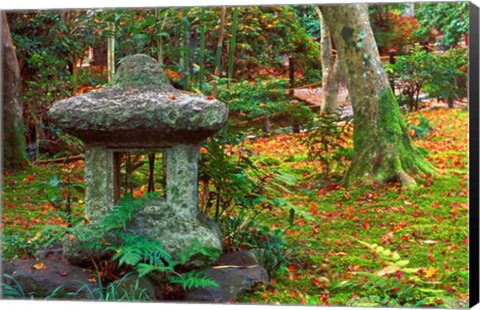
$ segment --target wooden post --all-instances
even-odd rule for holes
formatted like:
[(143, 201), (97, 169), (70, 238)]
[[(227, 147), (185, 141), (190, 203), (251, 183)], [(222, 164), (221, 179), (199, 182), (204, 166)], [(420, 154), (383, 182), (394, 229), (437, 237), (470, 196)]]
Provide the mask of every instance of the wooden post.
[(149, 171), (149, 175), (148, 188), (147, 192), (154, 192), (155, 190), (154, 172), (155, 158), (155, 153), (149, 153), (148, 155)]

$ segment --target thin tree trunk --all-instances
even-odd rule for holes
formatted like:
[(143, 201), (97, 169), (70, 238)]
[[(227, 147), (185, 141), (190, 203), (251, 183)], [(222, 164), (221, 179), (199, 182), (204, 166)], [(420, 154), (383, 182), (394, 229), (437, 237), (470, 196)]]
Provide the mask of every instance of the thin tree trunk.
[(190, 27), (188, 19), (188, 10), (183, 8), (182, 17), (182, 32), (183, 38), (182, 36), (183, 54), (183, 62), (184, 84), (184, 89), (188, 90), (190, 87), (190, 54), (189, 45)]
[(338, 54), (336, 58), (333, 57), (333, 51), (331, 39), (331, 34), (327, 24), (325, 22), (320, 10), (316, 5), (316, 9), (321, 25), (321, 39), (320, 43), (321, 51), (322, 77), (322, 91), (321, 100), (322, 104), (321, 108), (321, 112), (328, 113), (332, 113), (337, 112), (339, 83), (340, 79), (340, 68), (338, 58)]
[[(294, 57), (289, 57), (289, 73), (290, 89), (289, 94), (291, 98), (294, 98), (295, 84), (295, 62)], [(300, 131), (300, 125), (295, 117), (293, 117), (292, 120), (292, 133), (299, 133)], [(291, 104), (295, 104), (295, 108), (296, 110), (299, 106), (293, 102), (299, 102), (296, 100), (292, 100)]]
[(3, 147), (3, 158), (4, 166), (10, 168), (17, 168), (27, 162), (25, 137), (24, 135), (25, 127), (23, 123), (22, 116), (23, 112), (20, 100), (20, 73), (14, 45), (12, 39), (5, 11), (1, 12), (2, 34), (3, 56), (3, 105), (2, 109), (3, 117), (3, 135), (2, 139)]
[(203, 81), (205, 68), (204, 64), (205, 58), (205, 34), (206, 30), (205, 13), (205, 8), (202, 8), (201, 19), (200, 41), (199, 54), (199, 67), (200, 65), (199, 74), (199, 88), (200, 92), (202, 92), (203, 86)]
[[(162, 24), (159, 30), (159, 35), (157, 41), (157, 60), (159, 64), (163, 65), (163, 35), (162, 35), (165, 25), (168, 14), (168, 11), (166, 11), (165, 14)], [(160, 12), (158, 8), (156, 8), (155, 11), (155, 18), (157, 22), (160, 17)]]
[(155, 153), (152, 153), (148, 154), (149, 173), (149, 177), (148, 186), (147, 192), (154, 192), (155, 190), (155, 179), (154, 174), (155, 172), (154, 168), (155, 162)]
[(399, 180), (404, 186), (411, 186), (416, 184), (412, 175), (424, 173), (431, 174), (435, 170), (422, 156), (412, 142), (394, 95), (390, 87), (387, 76), (383, 69), (378, 50), (369, 21), (367, 4), (350, 4), (348, 5), (334, 5), (321, 7), (322, 14), (330, 30), (340, 59), (344, 64), (348, 90), (351, 97), (354, 115), (354, 154), (352, 162), (346, 177), (347, 184), (356, 180), (375, 181), (381, 181)]
[[(218, 78), (220, 74), (220, 63), (222, 50), (224, 35), (224, 30), (225, 18), (226, 8), (224, 5), (221, 10), (220, 22), (219, 29), (219, 37), (217, 45), (217, 51), (216, 55), (214, 72), (214, 76)], [(212, 96), (215, 97), (217, 96), (217, 82), (215, 79), (214, 82), (212, 92)]]
[(236, 45), (236, 34), (237, 30), (238, 12), (238, 7), (235, 7), (233, 13), (232, 28), (231, 32), (232, 32), (231, 36), (230, 49), (228, 59), (228, 88), (230, 91), (231, 84), (231, 80), (233, 77), (233, 63)]

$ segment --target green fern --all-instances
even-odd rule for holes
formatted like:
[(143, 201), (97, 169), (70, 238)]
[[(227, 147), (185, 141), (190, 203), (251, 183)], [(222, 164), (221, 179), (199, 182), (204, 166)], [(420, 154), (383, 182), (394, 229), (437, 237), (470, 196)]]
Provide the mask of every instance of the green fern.
[(170, 283), (180, 284), (184, 290), (188, 290), (193, 288), (206, 287), (219, 287), (219, 284), (212, 279), (208, 277), (200, 271), (193, 270), (186, 274), (181, 274), (174, 278), (170, 279)]
[(182, 265), (186, 263), (193, 257), (197, 255), (200, 255), (206, 257), (214, 258), (218, 257), (219, 251), (221, 251), (215, 248), (211, 248), (203, 247), (199, 241), (194, 241), (186, 251), (181, 252), (177, 254), (179, 260), (175, 263)]
[(131, 266), (135, 266), (139, 263), (144, 261), (153, 266), (159, 266), (157, 265), (165, 266), (165, 262), (171, 261), (171, 257), (160, 242), (155, 240), (151, 240), (140, 235), (128, 235), (122, 234), (120, 236), (122, 241), (120, 245), (114, 245), (107, 248), (108, 250), (112, 250), (116, 252), (112, 259), (118, 260), (120, 265), (126, 264)]
[(103, 231), (108, 231), (125, 229), (128, 222), (137, 211), (142, 208), (147, 200), (158, 197), (159, 194), (155, 192), (151, 193), (148, 193), (143, 196), (138, 198), (134, 198), (132, 194), (127, 195), (123, 197), (121, 202), (110, 211), (108, 215), (103, 218), (100, 224)]
[[(134, 198), (130, 195), (123, 198), (120, 204), (116, 206), (98, 223), (70, 229), (70, 233), (74, 234), (81, 242), (82, 246), (88, 248), (102, 249), (114, 253), (112, 259), (117, 261), (119, 266), (126, 265), (136, 271), (140, 277), (151, 276), (168, 282), (181, 284), (183, 288), (188, 289), (195, 287), (218, 286), (216, 282), (206, 276), (200, 271), (194, 271), (187, 274), (180, 274), (174, 268), (185, 264), (194, 256), (217, 257), (219, 250), (204, 247), (197, 241), (193, 243), (189, 249), (178, 254), (175, 261), (159, 241), (150, 239), (142, 235), (127, 234), (123, 232), (133, 215), (144, 206), (146, 200), (158, 195), (158, 193), (150, 193), (140, 198)], [(115, 289), (111, 294), (117, 294)], [(104, 247), (105, 243), (109, 245)]]
[(150, 250), (149, 254), (147, 255), (149, 264), (155, 266), (165, 266), (165, 262), (169, 262), (173, 260), (172, 259), (169, 253), (162, 247), (157, 247), (159, 248), (154, 248)]

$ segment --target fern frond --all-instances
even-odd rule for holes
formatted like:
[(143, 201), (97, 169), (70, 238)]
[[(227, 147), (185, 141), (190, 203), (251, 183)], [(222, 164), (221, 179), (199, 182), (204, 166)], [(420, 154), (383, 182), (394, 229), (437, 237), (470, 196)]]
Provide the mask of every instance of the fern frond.
[(136, 271), (137, 271), (140, 277), (142, 277), (150, 273), (155, 270), (155, 266), (149, 264), (139, 263), (136, 267)]
[(201, 271), (193, 270), (186, 274), (181, 274), (177, 277), (170, 280), (170, 282), (176, 284), (180, 284), (184, 290), (188, 290), (194, 288), (215, 287), (219, 287), (219, 284), (212, 279), (208, 277)]
[(134, 247), (124, 246), (126, 247), (119, 248), (116, 253), (113, 257), (114, 260), (118, 260), (119, 262), (119, 266), (125, 264), (133, 266), (138, 264), (142, 258), (142, 254), (141, 250), (135, 247)]
[(220, 250), (219, 250), (215, 248), (211, 248), (202, 246), (200, 242), (196, 239), (190, 246), (187, 251), (184, 251), (177, 254), (177, 255), (179, 259), (179, 264), (184, 264), (189, 261), (188, 260), (196, 255), (200, 254), (207, 257), (212, 258), (216, 258), (219, 254)]
[(169, 265), (169, 264), (172, 260), (172, 259), (169, 253), (165, 250), (161, 244), (155, 248), (150, 250), (150, 252), (148, 256), (148, 260), (151, 265), (158, 266), (164, 266)]

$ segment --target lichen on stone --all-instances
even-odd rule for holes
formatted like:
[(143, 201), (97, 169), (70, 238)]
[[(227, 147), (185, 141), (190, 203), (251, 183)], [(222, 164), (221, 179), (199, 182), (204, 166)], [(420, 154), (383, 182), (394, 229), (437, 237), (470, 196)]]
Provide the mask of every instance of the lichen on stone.
[(228, 113), (227, 106), (216, 99), (184, 91), (177, 90), (171, 86), (160, 66), (154, 59), (144, 55), (134, 55), (121, 63), (112, 86), (56, 102), (49, 111), (51, 119), (55, 125), (70, 134), (77, 136), (85, 142), (92, 145), (105, 145), (113, 147), (157, 146), (170, 145), (174, 143), (198, 143), (215, 133), (226, 124)]

